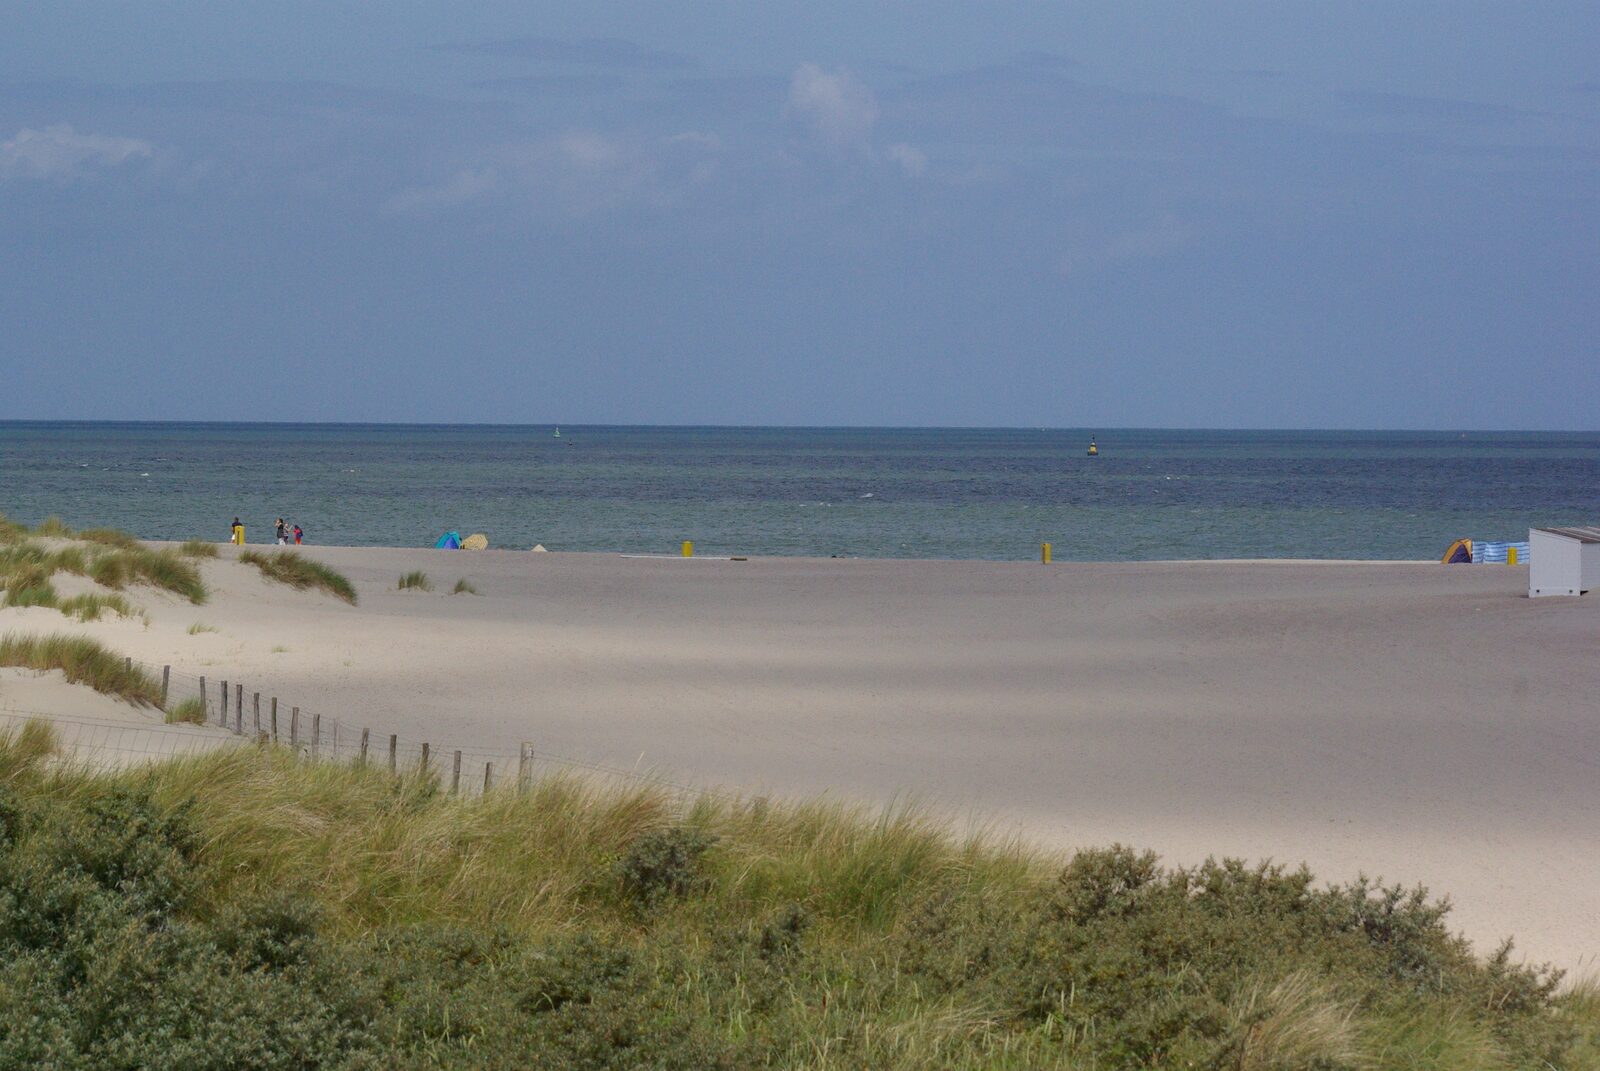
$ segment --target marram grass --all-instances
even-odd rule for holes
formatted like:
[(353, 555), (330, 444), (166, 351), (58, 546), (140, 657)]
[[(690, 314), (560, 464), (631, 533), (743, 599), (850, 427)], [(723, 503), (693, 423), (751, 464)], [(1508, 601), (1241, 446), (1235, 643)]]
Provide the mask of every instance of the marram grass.
[(184, 542), (178, 547), (178, 553), (186, 557), (201, 558), (219, 558), (219, 549), (215, 544), (202, 540), (192, 539)]
[(237, 561), (256, 566), (267, 579), (289, 585), (297, 589), (315, 589), (323, 591), (353, 605), (358, 601), (356, 590), (346, 577), (325, 565), (295, 552), (286, 550), (269, 553), (243, 551)]
[(0, 734), (0, 876), (28, 944), (0, 943), (0, 978), (25, 971), (30, 984), (0, 986), (0, 1022), (33, 1025), (13, 1038), (49, 1038), (32, 1062), (72, 1047), (79, 1066), (166, 1065), (608, 1069), (1021, 1069), (1208, 1068), (1232, 1071), (1512, 1071), (1586, 1068), (1600, 1023), (1593, 985), (1561, 994), (1548, 974), (1475, 958), (1444, 926), (1439, 905), (1362, 885), (1324, 888), (1302, 873), (1229, 863), (1172, 871), (1127, 848), (1085, 852), (1070, 860), (1003, 841), (956, 837), (913, 807), (879, 812), (823, 801), (780, 805), (551, 777), (477, 798), (449, 798), (431, 778), (300, 760), (284, 751), (246, 746), (104, 776), (53, 763), (49, 733), (31, 727)]
[(435, 586), (425, 572), (418, 570), (403, 574), (397, 581), (397, 590), (419, 590), (425, 592), (431, 592)]
[(198, 697), (190, 697), (175, 704), (166, 711), (165, 721), (170, 724), (177, 724), (182, 723), (200, 725), (205, 724), (207, 711), (204, 700)]
[(138, 667), (129, 667), (124, 658), (113, 653), (93, 639), (80, 636), (7, 633), (0, 637), (0, 666), (12, 666), (42, 671), (61, 670), (68, 681), (85, 684), (97, 691), (140, 705), (159, 705), (161, 698), (160, 682)]

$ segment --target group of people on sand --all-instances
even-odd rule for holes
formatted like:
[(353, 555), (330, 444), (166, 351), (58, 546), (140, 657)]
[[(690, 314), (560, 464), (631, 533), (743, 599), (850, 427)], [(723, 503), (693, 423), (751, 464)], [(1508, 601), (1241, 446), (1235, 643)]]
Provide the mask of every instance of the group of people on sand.
[[(277, 519), (275, 531), (275, 541), (277, 545), (303, 544), (304, 532), (299, 523), (288, 525), (283, 517)], [(237, 515), (230, 525), (230, 542), (236, 545), (243, 546), (245, 542), (245, 528)]]

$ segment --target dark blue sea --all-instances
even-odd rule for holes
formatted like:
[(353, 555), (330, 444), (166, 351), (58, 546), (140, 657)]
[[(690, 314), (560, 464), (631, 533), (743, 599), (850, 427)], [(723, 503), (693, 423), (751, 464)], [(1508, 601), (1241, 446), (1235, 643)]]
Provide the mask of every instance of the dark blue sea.
[[(1600, 433), (1472, 433), (958, 429), (561, 427), (459, 426), (0, 422), (0, 512), (30, 524), (54, 513), (75, 527), (113, 525), (147, 538), (224, 538), (234, 514), (245, 520), (250, 542), (265, 542), (278, 515), (303, 525), (312, 544), (430, 546), (443, 530), (486, 533), (495, 547), (669, 553), (687, 538), (706, 554), (1027, 559), (1049, 540), (1059, 560), (1122, 560), (1237, 557), (1436, 558), (1454, 538), (1521, 539), (1530, 526), (1600, 521)], [(1091, 435), (1100, 443), (1100, 457), (1085, 456)]]

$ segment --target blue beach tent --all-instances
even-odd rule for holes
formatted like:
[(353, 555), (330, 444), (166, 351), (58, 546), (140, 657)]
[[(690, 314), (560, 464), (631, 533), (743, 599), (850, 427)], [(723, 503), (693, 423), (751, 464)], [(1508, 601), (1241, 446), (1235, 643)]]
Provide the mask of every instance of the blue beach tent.
[(435, 546), (436, 549), (460, 549), (461, 537), (458, 531), (449, 531), (440, 537)]

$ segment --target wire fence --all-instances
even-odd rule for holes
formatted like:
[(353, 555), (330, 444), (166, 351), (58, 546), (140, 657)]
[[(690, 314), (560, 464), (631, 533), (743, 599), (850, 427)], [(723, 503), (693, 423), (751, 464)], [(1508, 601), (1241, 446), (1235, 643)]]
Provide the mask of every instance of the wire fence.
[[(558, 771), (577, 771), (635, 785), (646, 785), (681, 795), (723, 795), (712, 791), (668, 780), (648, 772), (604, 765), (540, 750), (525, 741), (513, 749), (414, 739), (372, 729), (323, 712), (284, 703), (252, 682), (175, 671), (170, 667), (127, 658), (124, 663), (160, 682), (160, 708), (133, 708), (127, 719), (69, 715), (0, 704), (0, 729), (15, 729), (29, 720), (49, 720), (62, 751), (80, 765), (95, 770), (120, 770), (136, 764), (249, 745), (284, 747), (305, 761), (368, 765), (400, 775), (432, 777), (451, 794), (474, 794), (513, 786), (525, 790), (536, 778)], [(200, 722), (167, 722), (168, 712), (177, 712), (187, 703)]]

